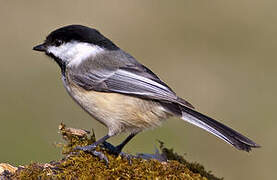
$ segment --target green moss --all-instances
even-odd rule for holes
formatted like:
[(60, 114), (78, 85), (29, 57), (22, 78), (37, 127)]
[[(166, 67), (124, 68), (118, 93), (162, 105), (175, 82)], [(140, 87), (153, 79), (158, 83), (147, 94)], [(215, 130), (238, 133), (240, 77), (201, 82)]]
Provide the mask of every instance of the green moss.
[(156, 160), (146, 160), (138, 158), (132, 159), (131, 165), (128, 160), (108, 154), (104, 149), (99, 148), (96, 150), (104, 152), (109, 160), (109, 166), (106, 166), (104, 162), (90, 154), (83, 152), (74, 153), (73, 148), (80, 145), (83, 146), (95, 142), (95, 137), (93, 133), (90, 137), (86, 134), (80, 135), (73, 134), (70, 129), (65, 127), (65, 125), (60, 125), (60, 131), (63, 137), (66, 141), (66, 143), (62, 145), (64, 158), (58, 161), (53, 161), (46, 164), (33, 163), (17, 170), (15, 174), (12, 175), (12, 178), (19, 179), (91, 179), (93, 176), (93, 179), (176, 179), (199, 180), (205, 180), (209, 179), (213, 180), (217, 180), (220, 178), (217, 178), (210, 173), (205, 171), (202, 165), (195, 163), (189, 163), (181, 156), (177, 154), (171, 149), (166, 148), (162, 142), (160, 142), (160, 147), (162, 154), (166, 156), (169, 160), (168, 162), (160, 162)]
[(177, 161), (182, 164), (186, 165), (186, 167), (192, 171), (192, 172), (201, 174), (202, 176), (206, 177), (210, 180), (221, 180), (224, 178), (218, 178), (211, 174), (211, 171), (206, 171), (203, 165), (200, 164), (195, 162), (192, 163), (185, 160), (183, 156), (179, 155), (172, 150), (174, 149), (169, 149), (165, 147), (163, 142), (159, 141), (160, 145), (160, 150), (161, 148), (162, 154), (164, 154), (167, 158), (169, 160), (173, 160)]

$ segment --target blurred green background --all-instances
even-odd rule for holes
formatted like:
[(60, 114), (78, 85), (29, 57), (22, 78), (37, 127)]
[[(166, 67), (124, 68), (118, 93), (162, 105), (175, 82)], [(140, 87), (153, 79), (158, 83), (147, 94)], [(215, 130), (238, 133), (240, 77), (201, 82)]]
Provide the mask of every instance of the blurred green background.
[[(204, 164), (206, 168), (213, 171), (216, 175), (230, 179), (276, 179), (276, 161), (277, 145), (276, 120), (275, 116), (277, 103), (276, 93), (277, 89), (276, 77), (277, 73), (277, 34), (277, 1), (269, 0), (262, 1), (256, 0), (228, 1), (215, 0), (205, 1), (190, 0), (170, 1), (163, 0), (117, 1), (100, 0), (96, 1), (68, 1), (64, 0), (56, 1), (16, 1), (0, 0), (0, 19), (1, 23), (0, 34), (0, 80), (1, 84), (0, 93), (0, 114), (1, 122), (0, 129), (1, 145), (0, 162), (8, 162), (16, 165), (25, 164), (31, 161), (46, 162), (60, 157), (60, 149), (56, 148), (53, 144), (61, 141), (57, 128), (61, 121), (72, 127), (89, 129), (94, 128), (98, 138), (106, 134), (107, 129), (94, 120), (75, 104), (67, 94), (60, 79), (60, 71), (57, 65), (41, 53), (32, 51), (32, 47), (43, 41), (47, 34), (58, 27), (71, 24), (81, 24), (97, 28), (105, 35), (156, 73), (182, 97), (188, 100), (200, 111), (207, 114), (241, 132), (257, 142), (263, 148), (255, 149), (249, 153), (239, 151), (215, 137), (202, 130), (175, 118), (169, 119), (162, 127), (139, 134), (124, 150), (131, 153), (142, 152), (153, 152), (158, 139), (166, 142), (167, 146), (172, 147), (181, 154), (186, 153), (186, 158), (192, 161), (197, 161)], [(118, 143), (127, 135), (111, 138), (111, 143)]]

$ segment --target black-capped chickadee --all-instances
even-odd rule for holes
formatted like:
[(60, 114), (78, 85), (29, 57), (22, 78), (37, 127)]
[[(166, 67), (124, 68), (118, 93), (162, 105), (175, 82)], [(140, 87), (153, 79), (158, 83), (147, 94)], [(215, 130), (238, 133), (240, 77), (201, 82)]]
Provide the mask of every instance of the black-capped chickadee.
[(119, 145), (114, 148), (116, 152), (120, 153), (123, 147), (138, 133), (146, 129), (158, 126), (165, 120), (171, 116), (176, 116), (205, 130), (211, 133), (240, 150), (249, 151), (253, 148), (260, 147), (256, 143), (230, 128), (211, 118), (196, 111), (192, 105), (183, 99), (177, 96), (170, 87), (163, 82), (149, 69), (140, 63), (133, 57), (129, 54), (125, 52), (95, 29), (79, 25), (69, 25), (56, 30), (50, 33), (42, 44), (34, 47), (33, 50), (45, 52), (46, 55), (54, 59), (61, 68), (63, 84), (70, 95), (78, 104), (94, 118), (103, 124), (108, 128), (108, 134), (93, 144), (88, 146), (78, 148), (78, 149), (91, 152), (96, 155), (103, 158), (103, 154), (95, 151), (95, 147), (100, 144), (105, 143), (108, 138), (123, 132), (127, 132), (131, 134)]

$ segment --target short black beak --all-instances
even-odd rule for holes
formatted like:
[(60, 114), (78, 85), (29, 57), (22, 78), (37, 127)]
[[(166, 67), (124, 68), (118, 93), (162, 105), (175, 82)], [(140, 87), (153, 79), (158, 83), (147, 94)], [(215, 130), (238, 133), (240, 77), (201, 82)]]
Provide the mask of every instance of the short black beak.
[(38, 45), (32, 48), (34, 49), (32, 50), (39, 51), (45, 52), (47, 48), (46, 44), (44, 43), (39, 45)]

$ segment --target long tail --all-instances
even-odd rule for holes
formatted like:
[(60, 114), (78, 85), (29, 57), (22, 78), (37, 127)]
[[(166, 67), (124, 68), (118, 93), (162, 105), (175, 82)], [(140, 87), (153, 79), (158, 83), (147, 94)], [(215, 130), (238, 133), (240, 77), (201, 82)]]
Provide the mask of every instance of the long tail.
[(219, 122), (190, 108), (182, 106), (180, 106), (180, 107), (182, 111), (182, 119), (203, 129), (211, 133), (237, 148), (237, 149), (242, 150), (249, 152), (251, 148), (255, 148), (260, 147), (260, 146), (251, 140), (232, 129)]

